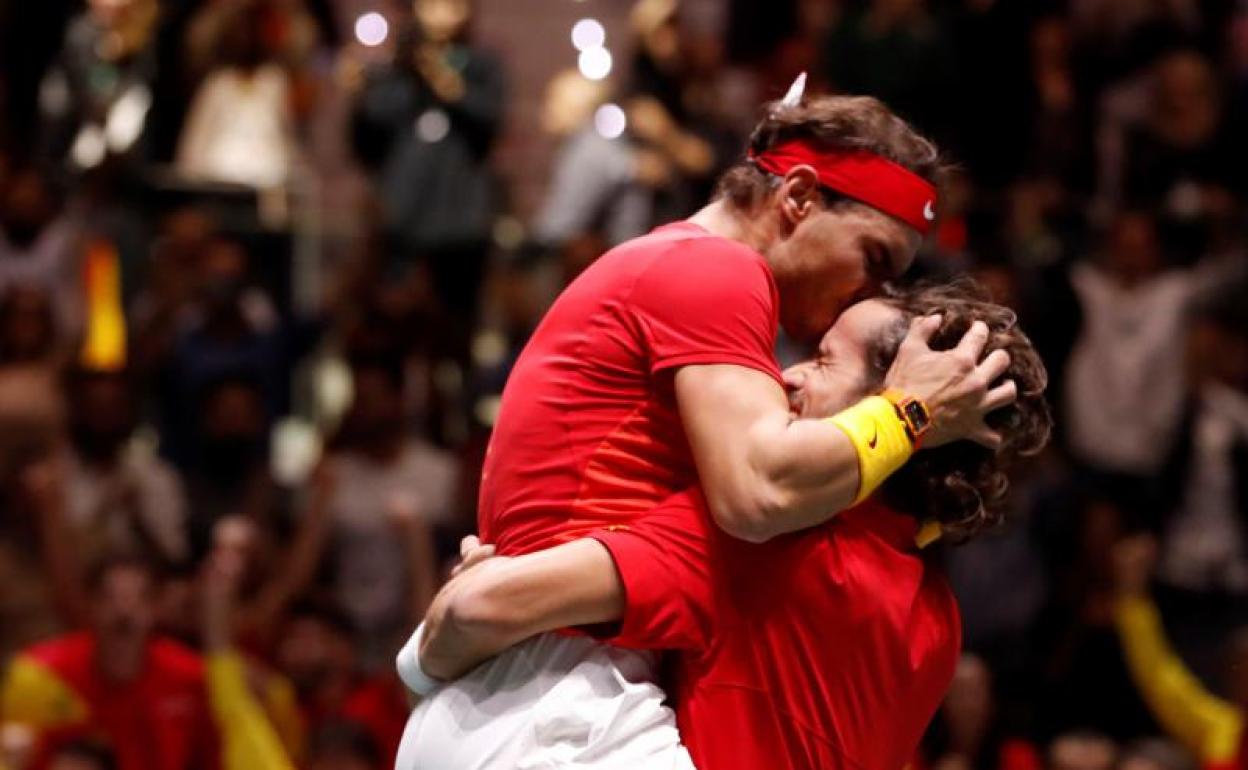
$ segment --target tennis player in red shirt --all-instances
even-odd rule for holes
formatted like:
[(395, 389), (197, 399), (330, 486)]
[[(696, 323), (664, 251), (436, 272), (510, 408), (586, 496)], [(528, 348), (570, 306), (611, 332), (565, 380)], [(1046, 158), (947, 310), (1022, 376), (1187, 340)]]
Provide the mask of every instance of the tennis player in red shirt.
[[(1020, 400), (990, 417), (1005, 441), (996, 453), (964, 442), (925, 453), (886, 484), (879, 496), (818, 527), (754, 545), (727, 536), (709, 523), (704, 499), (696, 490), (675, 496), (633, 526), (596, 532), (584, 540), (520, 559), (488, 561), (465, 572), (443, 590), (431, 611), (427, 657), (453, 674), (513, 639), (568, 624), (616, 621), (615, 643), (681, 650), (671, 691), (678, 707), (680, 734), (699, 769), (796, 768), (900, 770), (912, 755), (953, 674), (960, 646), (957, 606), (943, 577), (921, 550), (920, 520), (940, 523), (949, 538), (969, 538), (997, 520), (1005, 490), (1004, 468), (1014, 459), (1038, 451), (1047, 440), (1051, 421), (1042, 394), (1047, 381), (1042, 363), (1008, 311), (959, 286), (921, 289), (858, 304), (845, 313), (822, 341), (819, 358), (786, 371), (796, 410), (806, 416), (833, 414), (849, 402), (878, 388), (909, 317), (942, 308), (945, 324), (932, 343), (951, 346), (974, 319), (989, 322), (992, 349), (1009, 349)], [(628, 721), (627, 712), (597, 713), (593, 698), (552, 709), (538, 719), (538, 731), (553, 724), (582, 741), (564, 756), (577, 766), (614, 766), (602, 748), (615, 720)], [(669, 731), (651, 727), (655, 740), (672, 740)]]
[[(927, 446), (967, 437), (993, 446), (1001, 437), (983, 422), (984, 414), (1016, 397), (1012, 382), (989, 388), (1010, 363), (1004, 350), (980, 357), (988, 330), (976, 324), (954, 351), (934, 352), (924, 342), (935, 329), (931, 318), (916, 322), (886, 380), (893, 398), (866, 399), (845, 409), (837, 427), (792, 416), (772, 350), (778, 328), (812, 343), (856, 297), (870, 294), (908, 267), (935, 214), (936, 149), (877, 101), (869, 98), (827, 97), (778, 103), (753, 133), (748, 158), (726, 174), (716, 200), (690, 218), (608, 251), (559, 296), (526, 346), (509, 378), (484, 466), (478, 512), (480, 533), (506, 555), (531, 554), (606, 527), (636, 524), (668, 496), (700, 482), (715, 526), (736, 537), (757, 542), (824, 522), (866, 495), (908, 459), (915, 449), (900, 430), (880, 430), (903, 405), (927, 428)], [(564, 635), (515, 654), (516, 672), (540, 669), (553, 674), (594, 659), (619, 674), (619, 691), (636, 700), (630, 711), (665, 719), (650, 657)], [(528, 730), (527, 715), (492, 705), (488, 734), (495, 737)], [(418, 634), (398, 657), (399, 672), (410, 682), (418, 680)], [(563, 739), (541, 735), (520, 762)], [(489, 688), (471, 696), (479, 706), (500, 692)], [(466, 734), (460, 744), (478, 745), (480, 736)]]

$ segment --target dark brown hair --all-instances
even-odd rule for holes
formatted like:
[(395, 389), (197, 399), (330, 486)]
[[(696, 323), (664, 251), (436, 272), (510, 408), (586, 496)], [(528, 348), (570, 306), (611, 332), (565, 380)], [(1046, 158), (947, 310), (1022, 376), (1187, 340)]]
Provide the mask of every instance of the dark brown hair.
[(986, 423), (1003, 436), (1003, 443), (995, 452), (966, 439), (920, 452), (885, 484), (881, 492), (886, 502), (900, 511), (941, 522), (946, 537), (955, 542), (964, 541), (1001, 522), (1009, 483), (1008, 471), (1019, 459), (1037, 454), (1048, 442), (1052, 426), (1051, 410), (1044, 397), (1049, 377), (1039, 354), (1018, 325), (1014, 311), (992, 302), (985, 288), (969, 278), (950, 283), (888, 290), (882, 300), (902, 311), (905, 319), (882, 340), (871, 366), (881, 382), (913, 317), (941, 314), (943, 322), (929, 344), (934, 351), (954, 348), (976, 320), (986, 323), (991, 333), (983, 355), (998, 349), (1008, 351), (1012, 362), (1002, 380), (1012, 379), (1018, 388), (1017, 402), (988, 414)]
[[(780, 143), (795, 138), (807, 139), (833, 148), (869, 151), (899, 164), (939, 187), (945, 168), (937, 148), (878, 99), (862, 96), (819, 96), (811, 98), (796, 106), (787, 106), (774, 102), (765, 106), (766, 116), (753, 130), (747, 147), (754, 154), (761, 154)], [(773, 187), (775, 178), (746, 158), (725, 172), (717, 184), (716, 197), (725, 199), (738, 209), (749, 210), (756, 206)]]

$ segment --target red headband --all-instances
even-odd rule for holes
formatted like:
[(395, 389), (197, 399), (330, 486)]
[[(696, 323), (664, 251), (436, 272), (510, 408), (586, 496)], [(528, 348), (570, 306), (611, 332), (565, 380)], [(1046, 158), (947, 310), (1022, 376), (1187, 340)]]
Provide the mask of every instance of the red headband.
[(936, 190), (932, 184), (898, 164), (866, 150), (852, 150), (820, 149), (800, 138), (781, 143), (760, 155), (750, 154), (751, 158), (761, 169), (781, 177), (798, 165), (810, 165), (816, 172), (821, 185), (897, 218), (924, 235), (928, 233), (935, 218)]

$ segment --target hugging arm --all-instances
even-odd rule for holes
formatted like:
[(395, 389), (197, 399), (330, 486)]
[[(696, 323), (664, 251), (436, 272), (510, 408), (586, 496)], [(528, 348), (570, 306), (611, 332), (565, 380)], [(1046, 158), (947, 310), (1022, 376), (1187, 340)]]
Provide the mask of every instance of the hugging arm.
[(435, 679), (448, 680), (459, 676), (507, 648), (534, 635), (559, 628), (608, 622), (617, 619), (623, 613), (624, 589), (607, 548), (593, 539), (581, 539), (546, 550), (512, 558), (494, 557), (461, 572), (440, 590), (426, 614), (424, 636), (418, 652), (422, 669)]
[(462, 570), (439, 592), (426, 616), (424, 634), (417, 651), (411, 642), (400, 655), (400, 669), (414, 665), (416, 655), (425, 674), (441, 680), (457, 677), (502, 650), (537, 634), (562, 628), (610, 623), (600, 638), (620, 646), (653, 649), (696, 649), (705, 646), (711, 632), (713, 586), (711, 580), (711, 530), (700, 493), (694, 489), (671, 497), (634, 525), (595, 531), (586, 537), (550, 549), (513, 558), (490, 558)]

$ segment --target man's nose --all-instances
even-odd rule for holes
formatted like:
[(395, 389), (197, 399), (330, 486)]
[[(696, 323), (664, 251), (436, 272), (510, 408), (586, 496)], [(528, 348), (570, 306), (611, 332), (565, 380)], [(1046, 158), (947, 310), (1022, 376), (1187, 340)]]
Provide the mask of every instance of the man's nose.
[(786, 387), (789, 391), (800, 389), (804, 383), (806, 376), (806, 366), (799, 364), (790, 367), (782, 372), (782, 379)]

